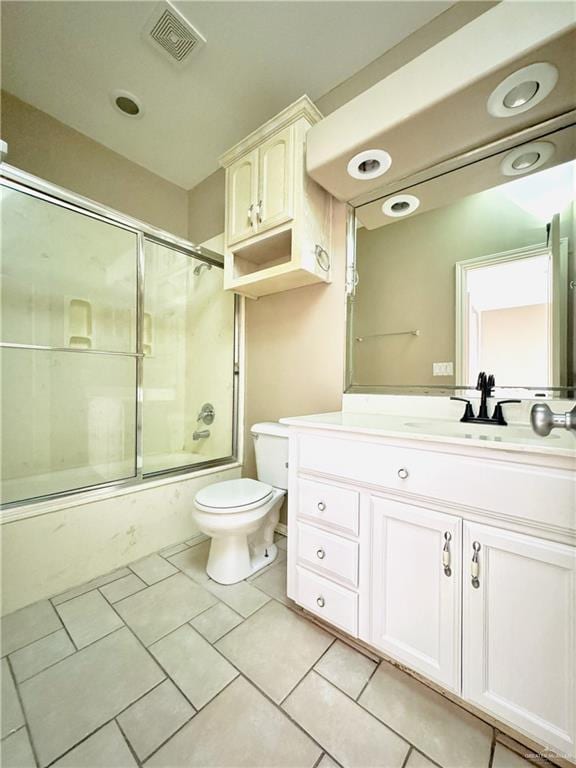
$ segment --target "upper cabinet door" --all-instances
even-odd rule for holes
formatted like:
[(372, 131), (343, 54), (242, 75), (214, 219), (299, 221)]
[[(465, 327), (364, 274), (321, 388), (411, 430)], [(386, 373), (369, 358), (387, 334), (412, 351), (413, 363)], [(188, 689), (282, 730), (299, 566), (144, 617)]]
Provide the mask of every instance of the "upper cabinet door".
[(257, 196), (258, 150), (254, 150), (243, 156), (227, 169), (227, 243), (230, 245), (255, 235), (257, 214), (256, 208), (258, 200)]
[[(463, 637), (463, 694), (466, 699), (544, 743), (575, 759), (576, 693), (575, 677), (576, 655), (576, 627), (575, 552), (574, 548), (477, 524), (465, 523), (463, 557), (464, 628)], [(472, 559), (476, 549), (476, 561), (472, 572)]]
[(373, 497), (372, 580), (371, 637), (366, 639), (385, 653), (451, 690), (460, 692), (460, 610), (461, 588), (461, 522), (459, 518), (403, 503)]
[(258, 231), (262, 232), (288, 221), (293, 217), (293, 154), (294, 150), (293, 127), (289, 126), (273, 136), (269, 140), (262, 144), (259, 150), (259, 189), (257, 205), (257, 223)]

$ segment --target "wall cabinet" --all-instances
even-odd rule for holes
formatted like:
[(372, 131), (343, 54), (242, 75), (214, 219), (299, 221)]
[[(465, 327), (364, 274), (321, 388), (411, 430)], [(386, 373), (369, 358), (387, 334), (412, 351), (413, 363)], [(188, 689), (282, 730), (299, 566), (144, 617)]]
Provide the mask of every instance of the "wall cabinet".
[(321, 119), (321, 115), (311, 101), (304, 96), (226, 153), (219, 161), (226, 170), (226, 242), (224, 287), (254, 298), (316, 282), (330, 282), (331, 197), (306, 175), (304, 164), (305, 136), (311, 125)]
[[(408, 441), (336, 435), (320, 430), (291, 428), (290, 461), (288, 564), (288, 595), (307, 610), (432, 681), (493, 718), (517, 738), (525, 736), (573, 760), (576, 756), (576, 533), (573, 514), (574, 466), (567, 457), (542, 461), (527, 454), (476, 449), (468, 452), (457, 446), (410, 445)], [(453, 462), (470, 462), (491, 492), (483, 493), (452, 471), (444, 494), (437, 472)], [(523, 504), (519, 478), (526, 474), (530, 498)], [(554, 504), (535, 507), (534, 499), (549, 498), (552, 489)]]

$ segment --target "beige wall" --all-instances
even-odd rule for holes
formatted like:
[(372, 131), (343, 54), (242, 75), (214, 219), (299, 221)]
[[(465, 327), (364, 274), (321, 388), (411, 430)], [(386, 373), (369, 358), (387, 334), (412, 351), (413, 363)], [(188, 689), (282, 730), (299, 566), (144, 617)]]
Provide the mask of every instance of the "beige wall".
[(255, 476), (254, 452), (249, 430), (253, 423), (289, 416), (340, 410), (343, 386), (345, 342), (345, 294), (344, 290), (345, 270), (345, 207), (337, 204), (334, 209), (332, 238), (333, 280), (329, 285), (316, 285), (267, 296), (256, 301), (246, 300), (246, 328), (245, 475)]
[(9, 146), (7, 161), (11, 165), (179, 236), (187, 237), (187, 195), (186, 191), (154, 174), (6, 92), (2, 92), (1, 115), (1, 137)]
[(205, 179), (200, 185), (199, 185), (189, 191), (187, 200), (188, 208), (188, 238), (195, 243), (201, 243), (206, 240), (210, 239), (224, 231), (225, 170), (221, 168)]

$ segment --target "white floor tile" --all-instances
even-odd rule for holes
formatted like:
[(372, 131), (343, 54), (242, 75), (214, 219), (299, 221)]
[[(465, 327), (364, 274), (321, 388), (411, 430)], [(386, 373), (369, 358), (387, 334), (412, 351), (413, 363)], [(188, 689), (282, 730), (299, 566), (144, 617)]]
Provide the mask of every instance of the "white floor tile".
[(201, 708), (238, 675), (237, 670), (222, 656), (197, 632), (189, 624), (184, 626), (163, 638), (149, 648), (151, 652), (184, 694), (185, 694), (197, 710)]
[(319, 747), (260, 693), (243, 678), (238, 678), (200, 712), (146, 763), (147, 768), (173, 768), (180, 765), (191, 768), (312, 768), (321, 754)]
[(117, 718), (119, 724), (127, 739), (135, 752), (141, 760), (145, 759), (195, 714), (195, 710), (170, 680), (166, 680), (132, 705)]
[(226, 657), (275, 701), (280, 702), (323, 654), (333, 641), (333, 637), (318, 627), (277, 602), (273, 601), (217, 642), (216, 646)]
[(343, 766), (350, 768), (401, 768), (409, 749), (408, 744), (357, 704), (315, 672), (310, 672), (283, 704), (283, 708), (320, 744)]
[(122, 628), (38, 674), (19, 686), (32, 737), (42, 766), (50, 763), (120, 712), (164, 679), (165, 675), (128, 629)]
[(64, 603), (57, 607), (60, 617), (77, 648), (82, 648), (123, 626), (122, 621), (98, 590), (94, 590)]
[(358, 701), (383, 722), (387, 724), (433, 760), (446, 768), (487, 768), (490, 758), (492, 735), (492, 728), (442, 696), (390, 664), (383, 661)]
[(145, 645), (149, 645), (188, 621), (217, 602), (215, 597), (182, 573), (177, 574), (131, 596), (115, 604), (115, 608), (124, 620), (142, 641)]
[(128, 768), (137, 767), (137, 763), (129, 749), (116, 723), (112, 722), (102, 728), (68, 753), (54, 764), (54, 768)]

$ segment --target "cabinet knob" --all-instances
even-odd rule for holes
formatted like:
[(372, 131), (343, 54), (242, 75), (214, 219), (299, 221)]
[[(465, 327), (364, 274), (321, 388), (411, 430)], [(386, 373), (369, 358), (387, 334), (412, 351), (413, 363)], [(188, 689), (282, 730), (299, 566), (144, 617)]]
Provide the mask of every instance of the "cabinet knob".
[(408, 478), (409, 474), (408, 470), (405, 468), (400, 468), (397, 473), (399, 478), (403, 480)]
[(316, 601), (318, 606), (322, 609), (325, 605), (325, 599), (321, 596), (319, 596)]
[(325, 502), (321, 501), (317, 503), (317, 506), (318, 510), (322, 512), (325, 511), (326, 507), (326, 506)]
[(257, 217), (257, 221), (258, 223), (262, 223), (263, 218), (262, 217), (262, 211), (263, 201), (259, 200), (257, 204), (257, 210), (256, 208)]
[(254, 226), (253, 214), (254, 210), (254, 204), (251, 204), (248, 209), (248, 214), (247, 216), (249, 225), (253, 228)]
[(317, 557), (322, 560), (323, 559), (325, 558), (325, 551), (322, 549), (324, 548), (319, 548), (316, 553)]

